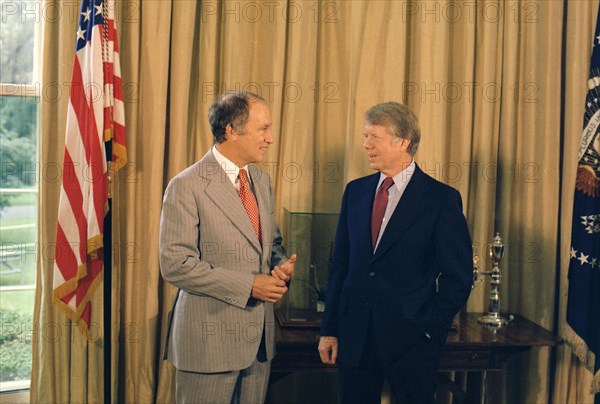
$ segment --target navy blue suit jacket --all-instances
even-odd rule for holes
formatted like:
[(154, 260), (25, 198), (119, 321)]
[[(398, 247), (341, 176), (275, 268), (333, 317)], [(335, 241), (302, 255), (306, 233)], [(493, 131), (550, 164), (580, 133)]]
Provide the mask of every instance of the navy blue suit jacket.
[(448, 329), (454, 316), (468, 299), (472, 282), (472, 244), (458, 191), (428, 176), (417, 166), (415, 171), (387, 225), (374, 255), (372, 246), (370, 224), (372, 207), (380, 172), (348, 183), (344, 193), (330, 270), (325, 311), (320, 335), (338, 337), (338, 362), (351, 366), (358, 366), (370, 326), (382, 357), (393, 362), (421, 338), (432, 337), (438, 358), (442, 351)]

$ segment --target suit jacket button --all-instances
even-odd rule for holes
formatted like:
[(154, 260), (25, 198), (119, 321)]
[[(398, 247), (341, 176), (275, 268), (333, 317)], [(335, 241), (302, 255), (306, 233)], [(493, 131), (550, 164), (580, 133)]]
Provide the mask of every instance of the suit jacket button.
[(369, 276), (370, 274), (370, 277), (374, 277), (375, 276), (375, 272), (370, 272)]

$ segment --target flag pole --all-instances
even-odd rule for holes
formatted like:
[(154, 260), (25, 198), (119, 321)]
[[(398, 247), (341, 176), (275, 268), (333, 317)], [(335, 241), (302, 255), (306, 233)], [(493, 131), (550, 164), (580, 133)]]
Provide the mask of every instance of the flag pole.
[[(104, 142), (106, 155), (108, 179), (108, 187), (107, 210), (104, 220), (104, 228), (103, 241), (104, 251), (103, 258), (104, 268), (103, 273), (104, 277), (103, 288), (104, 314), (103, 318), (104, 328), (104, 402), (111, 403), (114, 397), (112, 389), (112, 348), (113, 338), (117, 339), (112, 329), (113, 321), (112, 317), (113, 287), (112, 265), (113, 259), (112, 255), (113, 237), (112, 215), (113, 201), (112, 196), (113, 174), (121, 168), (127, 162), (125, 140), (125, 121), (120, 66), (115, 56), (118, 52), (118, 44), (114, 13), (115, 9), (114, 0), (102, 0), (103, 24), (103, 65), (106, 89), (109, 102), (105, 102), (105, 113)], [(107, 118), (109, 123), (107, 128), (106, 122)]]
[(112, 149), (112, 140), (105, 142), (106, 155), (108, 167), (108, 188), (109, 190), (107, 203), (109, 207), (104, 219), (104, 231), (103, 238), (104, 252), (103, 256), (104, 264), (103, 296), (104, 308), (103, 324), (104, 336), (103, 346), (104, 350), (103, 360), (104, 364), (104, 403), (112, 403), (111, 379), (112, 373), (111, 369), (112, 349), (112, 250), (112, 195), (111, 191), (112, 181), (111, 163)]
[[(113, 124), (114, 120), (112, 104), (112, 91), (110, 95), (111, 101), (109, 104), (110, 124), (109, 128), (104, 127), (104, 135), (108, 129), (110, 137), (105, 137), (104, 147), (107, 166), (108, 180), (107, 211), (104, 219), (103, 230), (103, 244), (104, 248), (103, 253), (103, 304), (103, 328), (104, 332), (103, 349), (103, 361), (104, 381), (103, 386), (105, 403), (112, 403), (112, 370), (111, 368), (112, 362), (112, 255), (112, 169), (111, 165), (112, 159), (112, 146)], [(107, 73), (105, 63), (111, 59), (109, 56), (109, 29), (108, 25), (109, 13), (109, 9), (106, 1), (101, 2), (103, 19), (102, 32), (103, 69), (105, 78)], [(112, 84), (112, 77), (110, 81)]]
[[(108, 176), (108, 187), (107, 212), (104, 218), (103, 232), (103, 267), (103, 304), (103, 328), (104, 332), (103, 349), (103, 359), (104, 381), (103, 385), (104, 395), (104, 403), (112, 403), (111, 375), (112, 373), (111, 365), (112, 341), (112, 187), (112, 169), (111, 165), (112, 157), (112, 124), (113, 120), (112, 107), (109, 108), (111, 127), (103, 130), (109, 130), (111, 136), (104, 142)], [(109, 60), (108, 53), (108, 8), (105, 1), (102, 2), (103, 24), (102, 46), (103, 56), (103, 69), (105, 69), (104, 62)]]

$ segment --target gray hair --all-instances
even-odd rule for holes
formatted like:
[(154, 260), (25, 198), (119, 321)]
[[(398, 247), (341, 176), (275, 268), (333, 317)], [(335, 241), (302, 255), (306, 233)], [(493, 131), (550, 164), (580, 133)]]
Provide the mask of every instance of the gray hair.
[(226, 127), (229, 125), (240, 134), (244, 134), (244, 127), (248, 119), (250, 102), (265, 102), (264, 98), (256, 94), (250, 92), (228, 91), (219, 96), (210, 107), (208, 113), (208, 117), (214, 139), (216, 143), (223, 143), (226, 139)]
[(420, 140), (420, 130), (418, 120), (416, 116), (406, 105), (395, 102), (387, 102), (374, 105), (365, 112), (364, 117), (366, 123), (373, 125), (379, 125), (387, 128), (391, 133), (399, 138), (406, 139), (410, 141), (407, 151), (413, 157), (417, 151)]

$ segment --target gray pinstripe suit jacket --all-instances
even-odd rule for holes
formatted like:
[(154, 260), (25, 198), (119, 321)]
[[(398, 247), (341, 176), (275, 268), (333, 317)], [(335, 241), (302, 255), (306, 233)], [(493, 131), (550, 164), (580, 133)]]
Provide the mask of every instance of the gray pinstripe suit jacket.
[(160, 267), (164, 279), (179, 288), (179, 297), (174, 308), (166, 345), (168, 359), (179, 370), (209, 373), (245, 369), (255, 360), (264, 328), (267, 358), (272, 359), (275, 353), (273, 305), (251, 298), (251, 291), (254, 275), (261, 273), (269, 273), (272, 268), (285, 260), (280, 234), (275, 221), (273, 192), (270, 177), (255, 166), (249, 165), (248, 169), (259, 207), (263, 242), (261, 246), (235, 188), (210, 150), (202, 159), (173, 178), (165, 191), (160, 229)]

